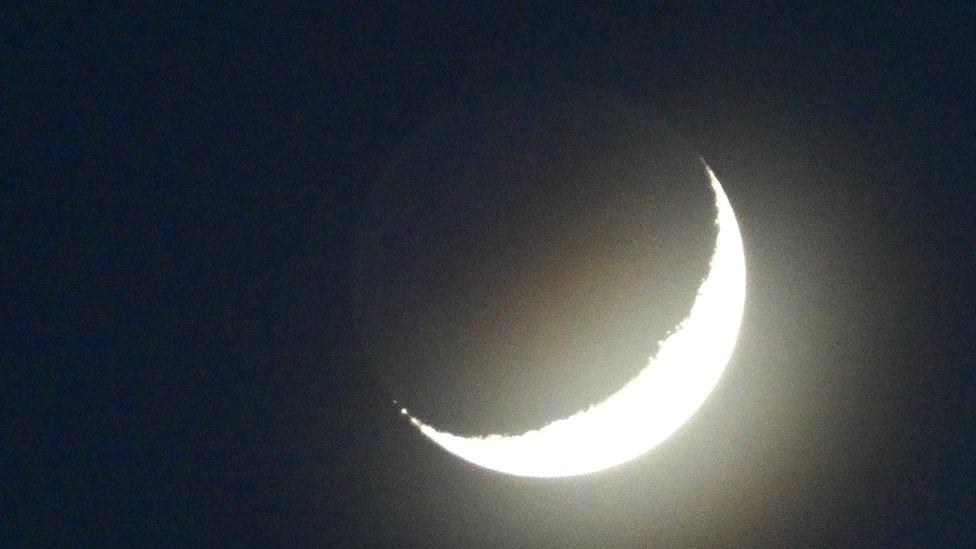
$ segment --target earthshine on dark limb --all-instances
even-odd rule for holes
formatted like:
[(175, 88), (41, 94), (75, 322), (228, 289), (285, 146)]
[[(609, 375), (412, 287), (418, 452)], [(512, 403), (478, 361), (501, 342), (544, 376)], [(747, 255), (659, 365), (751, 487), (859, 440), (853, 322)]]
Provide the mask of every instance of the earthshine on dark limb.
[(738, 334), (744, 305), (746, 272), (741, 235), (729, 200), (711, 169), (704, 164), (715, 197), (718, 233), (709, 272), (701, 285), (689, 316), (660, 344), (659, 351), (636, 377), (604, 401), (576, 414), (517, 436), (490, 435), (483, 437), (464, 437), (441, 431), (410, 415), (406, 407), (399, 410), (427, 437), (446, 450), (474, 464), (508, 474), (533, 477), (562, 477), (591, 473), (621, 464), (647, 452), (680, 428), (703, 403), (719, 380), (733, 352)]

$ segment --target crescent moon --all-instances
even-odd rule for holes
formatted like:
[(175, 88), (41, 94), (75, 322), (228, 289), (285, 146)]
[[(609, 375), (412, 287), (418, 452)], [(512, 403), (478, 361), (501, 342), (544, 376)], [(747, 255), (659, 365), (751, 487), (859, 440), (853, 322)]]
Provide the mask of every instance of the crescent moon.
[(681, 427), (705, 401), (723, 373), (735, 347), (744, 307), (746, 271), (741, 234), (731, 205), (720, 183), (706, 163), (705, 168), (715, 197), (717, 236), (708, 274), (701, 284), (690, 313), (660, 345), (658, 352), (634, 378), (605, 400), (573, 415), (516, 436), (492, 435), (481, 437), (463, 437), (439, 430), (412, 416), (405, 408), (400, 410), (422, 434), (449, 452), (479, 466), (508, 474), (532, 477), (561, 477), (592, 473), (624, 463), (646, 453)]

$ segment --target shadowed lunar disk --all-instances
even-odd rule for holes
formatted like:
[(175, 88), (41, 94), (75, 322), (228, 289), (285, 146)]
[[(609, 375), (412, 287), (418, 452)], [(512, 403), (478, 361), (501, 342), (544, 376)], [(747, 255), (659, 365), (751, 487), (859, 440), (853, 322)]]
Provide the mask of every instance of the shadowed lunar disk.
[(428, 438), (446, 450), (474, 464), (509, 474), (533, 477), (562, 477), (596, 472), (628, 461), (650, 450), (681, 427), (704, 402), (722, 375), (735, 347), (744, 305), (746, 272), (741, 236), (731, 204), (714, 173), (706, 165), (705, 169), (715, 196), (717, 236), (708, 274), (701, 284), (690, 313), (660, 345), (657, 353), (634, 378), (605, 400), (575, 414), (516, 436), (460, 436), (440, 430), (415, 417), (405, 407), (400, 411)]

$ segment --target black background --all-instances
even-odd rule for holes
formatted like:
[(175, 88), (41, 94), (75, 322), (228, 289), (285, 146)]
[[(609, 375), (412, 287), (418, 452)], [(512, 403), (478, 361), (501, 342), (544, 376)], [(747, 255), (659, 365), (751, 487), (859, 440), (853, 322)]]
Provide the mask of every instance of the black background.
[[(757, 8), (563, 6), (554, 10), (392, 7), (348, 9), (314, 4), (141, 8), (111, 5), (4, 9), (2, 81), (2, 355), (4, 426), (4, 543), (508, 546), (962, 544), (974, 542), (973, 293), (973, 93), (976, 76), (973, 11), (957, 3), (887, 4), (776, 10)], [(727, 188), (742, 227), (749, 268), (748, 299), (736, 356), (714, 393), (687, 425), (651, 453), (627, 465), (586, 477), (548, 481), (503, 476), (461, 462), (427, 442), (398, 415), (355, 316), (358, 229), (369, 216), (372, 192), (404, 143), (447, 109), (519, 90), (558, 88), (604, 95), (667, 123), (707, 159)], [(708, 217), (708, 196), (687, 208)], [(696, 277), (693, 257), (675, 281)]]

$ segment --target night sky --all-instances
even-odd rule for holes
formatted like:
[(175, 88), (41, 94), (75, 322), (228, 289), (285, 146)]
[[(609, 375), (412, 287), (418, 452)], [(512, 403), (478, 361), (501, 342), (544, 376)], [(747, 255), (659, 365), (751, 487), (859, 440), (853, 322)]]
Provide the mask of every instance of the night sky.
[[(0, 400), (4, 409), (0, 545), (138, 545), (514, 547), (537, 546), (959, 546), (976, 544), (976, 170), (976, 11), (962, 3), (878, 4), (782, 10), (751, 8), (561, 6), (555, 9), (391, 6), (349, 9), (332, 4), (6, 7), (0, 13), (0, 179)], [(681, 429), (646, 455), (604, 472), (555, 480), (510, 477), (463, 462), (422, 437), (398, 412), (402, 405), (439, 427), (463, 434), (520, 433), (600, 401), (632, 377), (690, 307), (714, 246), (714, 210), (699, 156), (709, 163), (727, 191), (742, 230), (748, 273), (745, 312), (735, 354), (709, 399)]]

